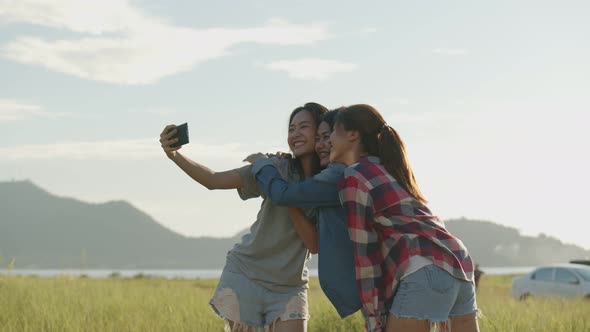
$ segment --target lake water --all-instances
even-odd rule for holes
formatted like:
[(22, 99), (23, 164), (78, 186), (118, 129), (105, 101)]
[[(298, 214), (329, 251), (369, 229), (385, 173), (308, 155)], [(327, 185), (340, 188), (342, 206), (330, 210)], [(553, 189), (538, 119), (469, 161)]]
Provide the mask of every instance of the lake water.
[[(75, 269), (15, 269), (10, 271), (6, 270), (0, 270), (0, 275), (36, 276), (41, 277), (70, 276), (79, 276), (84, 275), (93, 278), (105, 278), (116, 274), (121, 277), (128, 278), (140, 275), (167, 278), (198, 279), (204, 279), (217, 278), (221, 275), (222, 269), (166, 270), (149, 269), (143, 270), (101, 270), (89, 269), (85, 270)], [(491, 275), (524, 274), (531, 271), (536, 267), (480, 267), (486, 274)], [(318, 269), (310, 269), (310, 276), (318, 276)]]

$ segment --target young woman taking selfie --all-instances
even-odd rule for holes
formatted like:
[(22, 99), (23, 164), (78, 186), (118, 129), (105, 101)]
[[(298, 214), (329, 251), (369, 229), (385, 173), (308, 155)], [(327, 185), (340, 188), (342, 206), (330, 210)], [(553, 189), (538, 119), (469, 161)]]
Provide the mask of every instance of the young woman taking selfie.
[[(308, 276), (306, 264), (310, 254), (290, 221), (287, 208), (274, 205), (269, 199), (263, 199), (256, 221), (250, 228), (250, 233), (246, 235), (228, 252), (226, 263), (214, 295), (210, 302), (212, 309), (227, 322), (232, 331), (243, 331), (254, 332), (271, 330), (292, 332), (301, 332), (306, 331), (308, 315), (307, 290), (308, 286)], [(314, 150), (316, 132), (320, 117), (328, 109), (316, 103), (308, 103), (301, 107), (296, 108), (290, 115), (288, 127), (288, 143), (294, 158), (276, 156), (271, 158), (274, 165), (280, 170), (283, 177), (290, 182), (297, 182), (313, 175), (319, 170), (319, 162)], [(168, 158), (193, 179), (208, 189), (237, 189), (239, 195), (243, 200), (262, 196), (251, 170), (250, 165), (223, 172), (216, 172), (180, 153), (180, 147), (171, 147), (176, 141), (172, 138), (175, 133), (174, 125), (166, 127), (160, 136), (160, 143)]]

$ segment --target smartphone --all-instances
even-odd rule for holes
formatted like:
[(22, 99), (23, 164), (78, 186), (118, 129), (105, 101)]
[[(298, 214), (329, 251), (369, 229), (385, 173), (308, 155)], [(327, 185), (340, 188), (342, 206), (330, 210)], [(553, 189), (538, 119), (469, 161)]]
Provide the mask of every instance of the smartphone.
[(173, 147), (178, 147), (189, 143), (188, 124), (184, 123), (182, 124), (170, 129), (168, 132), (169, 132), (175, 129), (177, 130), (177, 133), (170, 138), (172, 140), (178, 137), (178, 141), (170, 146)]

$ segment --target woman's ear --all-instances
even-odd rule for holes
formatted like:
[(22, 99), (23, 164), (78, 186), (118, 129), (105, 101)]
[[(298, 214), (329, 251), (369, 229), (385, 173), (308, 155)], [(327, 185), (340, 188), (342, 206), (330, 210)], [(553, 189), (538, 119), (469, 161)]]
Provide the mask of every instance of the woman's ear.
[(351, 142), (360, 141), (360, 132), (357, 130), (350, 130), (352, 131), (347, 131), (346, 134), (347, 139)]

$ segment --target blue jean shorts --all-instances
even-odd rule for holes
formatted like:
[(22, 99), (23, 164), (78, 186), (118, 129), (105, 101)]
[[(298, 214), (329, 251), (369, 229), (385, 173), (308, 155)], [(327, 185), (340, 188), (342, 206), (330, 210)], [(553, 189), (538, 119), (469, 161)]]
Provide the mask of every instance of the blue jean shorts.
[(215, 292), (209, 303), (214, 311), (222, 318), (228, 321), (232, 321), (237, 330), (245, 330), (249, 328), (254, 331), (262, 330), (273, 325), (278, 320), (308, 319), (307, 286), (295, 287), (291, 290), (283, 292), (274, 292), (254, 282), (241, 273), (232, 271), (226, 267), (223, 271)]
[(433, 264), (426, 266), (407, 276), (401, 280), (398, 288), (394, 296), (390, 311), (396, 316), (402, 318), (412, 318), (424, 320), (429, 320), (432, 322), (443, 322), (448, 320), (452, 316), (457, 316), (478, 313), (474, 282), (462, 280), (455, 278), (449, 273), (443, 269)]

